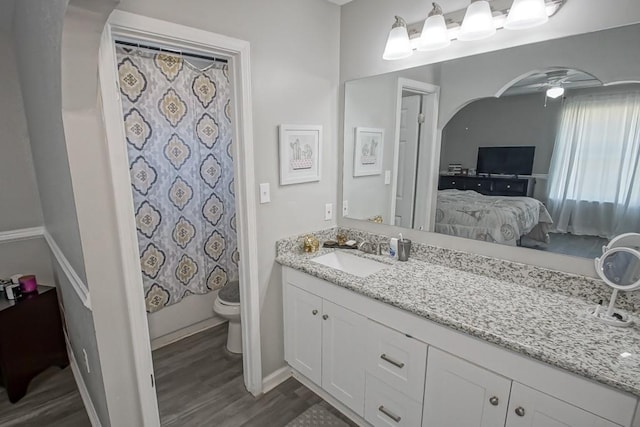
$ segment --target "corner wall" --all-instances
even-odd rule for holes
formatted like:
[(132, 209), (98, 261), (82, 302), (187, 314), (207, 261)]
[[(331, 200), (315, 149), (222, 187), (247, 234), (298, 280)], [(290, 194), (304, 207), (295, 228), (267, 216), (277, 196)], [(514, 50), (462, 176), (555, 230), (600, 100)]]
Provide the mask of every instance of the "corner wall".
[[(21, 0), (16, 3), (14, 27), (15, 49), (35, 169), (46, 228), (77, 275), (86, 287), (86, 276), (74, 196), (61, 115), (61, 43), (62, 25), (67, 4), (65, 0)], [(82, 349), (86, 351), (91, 373), (80, 366), (83, 378), (103, 426), (110, 426), (92, 311), (86, 307), (76, 293), (61, 264), (55, 258), (53, 262), (54, 275), (65, 311), (69, 338), (76, 360), (84, 360)]]

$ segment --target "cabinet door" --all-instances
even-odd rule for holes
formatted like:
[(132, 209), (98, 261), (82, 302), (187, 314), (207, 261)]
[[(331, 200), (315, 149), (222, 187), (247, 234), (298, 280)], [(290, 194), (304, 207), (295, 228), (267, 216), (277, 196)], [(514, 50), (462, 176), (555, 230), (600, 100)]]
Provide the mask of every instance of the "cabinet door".
[(363, 416), (364, 406), (365, 371), (364, 354), (366, 327), (366, 318), (342, 307), (324, 300), (323, 305), (322, 343), (323, 347), (322, 362), (322, 388), (359, 415)]
[(513, 382), (506, 427), (618, 427), (619, 426), (565, 402), (520, 384)]
[(321, 298), (292, 285), (285, 285), (285, 317), (284, 321), (285, 335), (285, 359), (291, 366), (318, 385), (321, 385), (322, 341), (322, 322), (321, 318), (322, 304)]
[(499, 375), (434, 348), (430, 347), (428, 351), (427, 369), (423, 418), (422, 427), (490, 427), (503, 426), (505, 422), (511, 384), (511, 381)]

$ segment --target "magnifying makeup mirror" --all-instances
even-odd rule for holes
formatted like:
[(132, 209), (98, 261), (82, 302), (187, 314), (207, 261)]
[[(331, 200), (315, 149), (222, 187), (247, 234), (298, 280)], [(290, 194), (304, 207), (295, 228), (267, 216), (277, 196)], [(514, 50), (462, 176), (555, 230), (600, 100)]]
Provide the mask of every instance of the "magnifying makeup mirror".
[(640, 288), (640, 234), (634, 233), (626, 233), (615, 238), (607, 245), (603, 247), (603, 255), (595, 260), (595, 266), (598, 274), (606, 284), (613, 288), (612, 296), (609, 304), (606, 308), (598, 304), (593, 314), (598, 319), (610, 325), (622, 327), (630, 326), (632, 322), (628, 315), (620, 311), (615, 310), (615, 303), (619, 290), (632, 291)]

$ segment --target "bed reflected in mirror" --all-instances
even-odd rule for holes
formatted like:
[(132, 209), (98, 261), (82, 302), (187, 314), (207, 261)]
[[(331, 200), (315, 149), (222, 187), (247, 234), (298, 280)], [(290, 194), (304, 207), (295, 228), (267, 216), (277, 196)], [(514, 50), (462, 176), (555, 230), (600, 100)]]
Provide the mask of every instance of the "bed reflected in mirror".
[[(640, 127), (637, 123), (640, 116), (640, 84), (624, 84), (603, 87), (599, 80), (585, 72), (567, 69), (551, 69), (531, 74), (509, 88), (498, 98), (486, 98), (472, 102), (456, 113), (443, 129), (435, 226), (435, 232), (514, 246), (520, 246), (585, 257), (597, 257), (608, 239), (618, 234), (640, 230), (640, 161)], [(549, 89), (562, 86), (563, 94), (557, 97), (550, 96)]]

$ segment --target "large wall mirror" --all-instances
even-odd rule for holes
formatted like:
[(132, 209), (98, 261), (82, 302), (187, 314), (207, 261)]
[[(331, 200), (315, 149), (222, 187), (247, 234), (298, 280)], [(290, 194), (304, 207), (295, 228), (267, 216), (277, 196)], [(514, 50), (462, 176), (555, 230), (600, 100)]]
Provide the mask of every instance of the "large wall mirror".
[(345, 82), (343, 198), (343, 217), (497, 243), (591, 258), (601, 255), (601, 249), (613, 236), (628, 232), (640, 232), (640, 46), (640, 24), (549, 41), (352, 81)]

